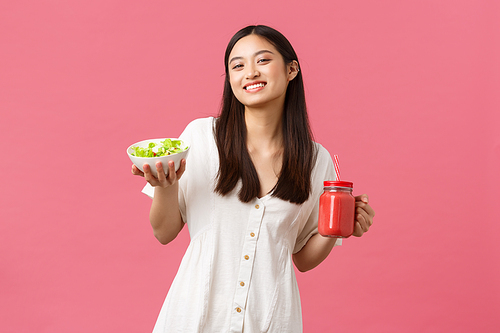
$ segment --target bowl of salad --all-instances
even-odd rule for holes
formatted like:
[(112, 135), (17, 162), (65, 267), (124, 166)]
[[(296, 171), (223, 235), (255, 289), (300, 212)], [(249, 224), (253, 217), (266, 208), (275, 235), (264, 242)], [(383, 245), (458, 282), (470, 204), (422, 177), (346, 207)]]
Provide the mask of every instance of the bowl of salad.
[(168, 161), (174, 161), (176, 172), (180, 166), (180, 161), (187, 156), (189, 149), (188, 143), (182, 140), (174, 138), (164, 138), (160, 139), (151, 139), (138, 142), (132, 145), (127, 148), (127, 153), (132, 163), (138, 167), (143, 172), (143, 164), (149, 164), (152, 174), (157, 178), (156, 162), (161, 161), (165, 172), (168, 171)]

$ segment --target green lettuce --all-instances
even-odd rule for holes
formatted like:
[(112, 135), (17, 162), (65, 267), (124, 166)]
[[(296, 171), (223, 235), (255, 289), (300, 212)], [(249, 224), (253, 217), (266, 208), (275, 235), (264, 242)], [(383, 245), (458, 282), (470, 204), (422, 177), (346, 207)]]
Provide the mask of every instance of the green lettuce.
[(184, 151), (189, 147), (181, 148), (182, 142), (181, 140), (164, 139), (166, 140), (160, 141), (160, 145), (155, 144), (157, 143), (150, 142), (147, 148), (144, 148), (137, 146), (130, 147), (133, 149), (133, 153), (131, 155), (139, 157), (155, 157), (166, 156)]

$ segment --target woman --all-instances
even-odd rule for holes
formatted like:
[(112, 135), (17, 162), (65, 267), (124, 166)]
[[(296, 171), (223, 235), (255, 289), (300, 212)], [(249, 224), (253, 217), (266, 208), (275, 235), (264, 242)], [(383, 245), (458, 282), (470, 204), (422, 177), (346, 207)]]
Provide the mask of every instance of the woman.
[[(136, 175), (144, 176), (148, 183), (143, 191), (153, 197), (150, 219), (155, 235), (163, 245), (172, 241), (187, 223), (191, 241), (159, 315), (154, 332), (302, 332), (300, 299), (292, 262), (302, 272), (312, 269), (324, 260), (339, 240), (321, 237), (317, 232), (318, 202), (323, 189), (323, 181), (336, 178), (330, 155), (322, 146), (313, 142), (307, 117), (302, 77), (297, 56), (287, 39), (280, 32), (265, 26), (249, 26), (236, 33), (228, 44), (225, 55), (226, 78), (220, 117), (195, 120), (187, 126), (180, 138), (190, 143), (190, 154), (176, 173), (173, 163), (169, 163), (166, 175), (161, 163), (157, 163), (158, 178), (153, 177), (146, 164), (142, 173), (133, 165), (132, 172)], [(372, 224), (374, 213), (365, 196), (356, 197), (357, 215), (354, 236), (361, 236)]]

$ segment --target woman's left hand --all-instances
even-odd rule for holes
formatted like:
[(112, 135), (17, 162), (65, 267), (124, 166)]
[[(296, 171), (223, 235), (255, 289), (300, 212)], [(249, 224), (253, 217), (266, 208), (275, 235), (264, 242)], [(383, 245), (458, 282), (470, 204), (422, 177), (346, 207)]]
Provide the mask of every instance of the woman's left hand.
[(373, 223), (373, 217), (375, 216), (375, 212), (368, 203), (368, 196), (365, 194), (355, 197), (356, 202), (355, 203), (355, 225), (354, 229), (353, 236), (360, 237), (366, 232), (368, 231), (370, 227)]

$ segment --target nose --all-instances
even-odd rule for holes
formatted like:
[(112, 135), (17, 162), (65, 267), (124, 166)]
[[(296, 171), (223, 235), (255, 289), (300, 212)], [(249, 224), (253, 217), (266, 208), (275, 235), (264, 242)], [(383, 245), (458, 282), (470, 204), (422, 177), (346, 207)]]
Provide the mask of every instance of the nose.
[(246, 77), (247, 78), (249, 79), (257, 77), (261, 74), (260, 73), (254, 66), (247, 66)]

